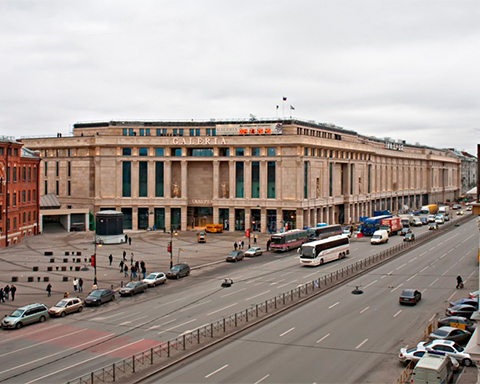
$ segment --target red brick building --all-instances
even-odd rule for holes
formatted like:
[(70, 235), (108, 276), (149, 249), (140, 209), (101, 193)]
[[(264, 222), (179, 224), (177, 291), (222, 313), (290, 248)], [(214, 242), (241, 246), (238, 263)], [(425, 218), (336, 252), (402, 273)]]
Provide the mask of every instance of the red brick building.
[(0, 247), (6, 247), (20, 242), (22, 237), (27, 236), (36, 235), (39, 230), (39, 210), (40, 206), (39, 191), (39, 177), (40, 158), (37, 153), (28, 149), (23, 147), (23, 144), (10, 137), (0, 137)]

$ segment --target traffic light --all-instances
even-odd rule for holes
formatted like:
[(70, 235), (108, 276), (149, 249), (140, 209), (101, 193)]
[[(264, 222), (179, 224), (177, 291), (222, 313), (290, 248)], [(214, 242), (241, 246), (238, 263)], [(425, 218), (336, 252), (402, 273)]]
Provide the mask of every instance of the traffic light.
[(92, 255), (90, 259), (91, 266), (95, 266), (95, 255)]
[(250, 230), (248, 229), (246, 229), (246, 237), (249, 238), (250, 236)]
[(171, 253), (171, 242), (168, 242), (167, 247), (167, 252)]

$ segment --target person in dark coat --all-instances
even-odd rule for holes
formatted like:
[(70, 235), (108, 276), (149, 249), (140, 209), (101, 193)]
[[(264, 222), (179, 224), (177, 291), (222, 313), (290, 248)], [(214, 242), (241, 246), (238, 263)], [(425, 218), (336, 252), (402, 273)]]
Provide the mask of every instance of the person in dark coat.
[(271, 239), (268, 239), (266, 245), (266, 250), (269, 251), (270, 249)]
[(123, 254), (123, 261), (127, 260), (126, 259), (126, 252), (124, 249)]
[(127, 264), (125, 264), (124, 267), (124, 277), (128, 277), (128, 271), (129, 269)]
[(83, 279), (81, 278), (79, 278), (78, 284), (78, 288), (79, 292), (83, 292)]
[(7, 284), (4, 289), (5, 298), (8, 300), (9, 298), (10, 288), (8, 284)]
[(113, 260), (113, 256), (111, 253), (109, 256), (109, 264), (111, 267)]
[(456, 279), (457, 281), (456, 289), (463, 288), (463, 281), (460, 275), (458, 275)]
[(5, 301), (4, 292), (3, 288), (0, 288), (0, 300), (3, 304)]
[(129, 237), (128, 240), (129, 245), (131, 245), (132, 241), (131, 237)]
[(235, 240), (234, 245), (234, 250), (237, 250), (237, 246), (238, 248), (237, 243)]
[(46, 288), (47, 293), (47, 297), (50, 297), (51, 295), (52, 285), (49, 283)]
[(16, 292), (17, 289), (15, 285), (12, 284), (11, 289), (10, 287), (10, 292), (12, 297), (12, 301), (14, 301)]
[(122, 273), (124, 270), (124, 262), (122, 259), (119, 264), (120, 269), (120, 273)]

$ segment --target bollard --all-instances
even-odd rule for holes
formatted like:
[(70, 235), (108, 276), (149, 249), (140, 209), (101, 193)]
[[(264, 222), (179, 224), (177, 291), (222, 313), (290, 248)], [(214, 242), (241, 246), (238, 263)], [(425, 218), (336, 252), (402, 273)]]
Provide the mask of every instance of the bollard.
[(43, 281), (45, 282), (49, 282), (49, 277), (48, 276), (44, 276)]
[(73, 266), (70, 266), (70, 271), (73, 271)]
[(59, 266), (57, 264), (56, 268), (57, 272), (59, 270)]
[(38, 268), (38, 266), (34, 266), (33, 269), (34, 272), (38, 271), (39, 266)]
[(34, 278), (30, 276), (28, 277), (27, 278), (28, 283), (29, 282), (33, 282)]
[(39, 277), (37, 277), (37, 282), (40, 282), (41, 278)]

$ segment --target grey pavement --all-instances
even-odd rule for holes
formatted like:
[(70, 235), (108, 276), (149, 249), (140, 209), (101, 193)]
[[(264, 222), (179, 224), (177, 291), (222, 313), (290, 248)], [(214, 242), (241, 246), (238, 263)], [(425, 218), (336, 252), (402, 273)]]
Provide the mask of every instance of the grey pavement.
[[(63, 298), (66, 291), (71, 296), (85, 297), (92, 288), (94, 276), (94, 269), (90, 264), (90, 256), (94, 253), (93, 232), (56, 232), (23, 238), (21, 243), (0, 250), (0, 287), (14, 284), (17, 288), (15, 301), (0, 302), (0, 319), (20, 306), (37, 302), (52, 306)], [(132, 252), (134, 255), (134, 261), (145, 261), (147, 273), (159, 271), (167, 272), (170, 266), (170, 255), (167, 251), (167, 244), (171, 239), (171, 235), (162, 231), (125, 231), (132, 239), (132, 244), (105, 245), (97, 248), (97, 278), (99, 287), (117, 289), (129, 281), (120, 270), (119, 265), (124, 249), (129, 267)], [(234, 241), (244, 240), (246, 249), (249, 243), (244, 232), (228, 232), (207, 234), (207, 243), (197, 244), (197, 231), (179, 232), (173, 239), (173, 263), (187, 262), (193, 270), (224, 261), (227, 253), (233, 250)], [(75, 277), (84, 279), (83, 293), (74, 293), (73, 281)], [(265, 249), (269, 234), (254, 233), (258, 236), (258, 246)], [(52, 286), (52, 297), (47, 297), (46, 288), (49, 282)], [(113, 254), (113, 261), (110, 267), (108, 256)], [(18, 282), (11, 282), (14, 277), (18, 278)], [(45, 252), (53, 252), (53, 255), (45, 255)], [(255, 246), (252, 234), (251, 245)], [(39, 271), (33, 271), (36, 266)], [(50, 266), (53, 271), (47, 271)]]

